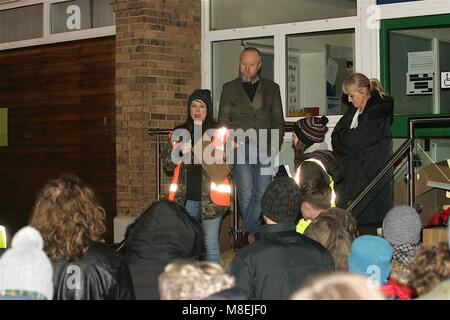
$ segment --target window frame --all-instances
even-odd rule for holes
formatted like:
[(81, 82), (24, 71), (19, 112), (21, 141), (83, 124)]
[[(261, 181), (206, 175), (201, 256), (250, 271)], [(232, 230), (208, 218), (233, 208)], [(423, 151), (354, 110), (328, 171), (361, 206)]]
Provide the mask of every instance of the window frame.
[(34, 5), (42, 4), (43, 14), (43, 36), (38, 38), (2, 43), (0, 43), (0, 51), (5, 50), (40, 45), (70, 41), (100, 37), (111, 36), (116, 34), (116, 26), (111, 26), (73, 31), (51, 34), (50, 29), (50, 15), (51, 5), (55, 3), (68, 2), (73, 0), (23, 0), (23, 1), (0, 4), (0, 10), (5, 10)]
[[(361, 72), (370, 77), (375, 77), (381, 79), (380, 60), (382, 53), (380, 49), (380, 22), (385, 19), (434, 15), (450, 13), (450, 0), (427, 0), (377, 5), (376, 0), (357, 0), (357, 16), (300, 22), (218, 30), (210, 31), (210, 4), (211, 0), (202, 0), (201, 5), (201, 23), (202, 69), (202, 88), (212, 88), (213, 76), (212, 69), (213, 63), (212, 48), (213, 42), (262, 37), (274, 37), (274, 81), (279, 84), (280, 88), (283, 107), (283, 113), (286, 121), (296, 121), (302, 117), (286, 117), (287, 81), (286, 75), (287, 69), (287, 35), (299, 35), (317, 32), (355, 29), (355, 60), (354, 67), (355, 72)], [(334, 127), (342, 115), (330, 115), (328, 127)], [(368, 25), (369, 20), (374, 22), (373, 26)]]

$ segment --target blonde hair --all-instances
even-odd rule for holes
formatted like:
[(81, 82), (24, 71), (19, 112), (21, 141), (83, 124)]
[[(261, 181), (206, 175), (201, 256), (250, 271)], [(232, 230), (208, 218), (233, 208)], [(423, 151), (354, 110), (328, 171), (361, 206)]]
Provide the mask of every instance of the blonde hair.
[(235, 282), (233, 277), (225, 273), (221, 265), (215, 263), (204, 261), (177, 261), (171, 263), (166, 266), (164, 271), (159, 277), (159, 291), (161, 300), (193, 300), (204, 299), (213, 294), (230, 288), (235, 286)]
[(45, 251), (54, 260), (64, 257), (71, 261), (77, 258), (82, 258), (89, 247), (89, 241), (101, 241), (106, 230), (105, 223), (105, 211), (99, 204), (92, 189), (84, 182), (80, 179), (74, 176), (64, 176), (59, 178), (50, 180), (43, 188), (40, 192), (33, 209), (30, 224), (34, 227), (39, 230), (44, 240)]
[(365, 91), (370, 94), (370, 92), (376, 90), (380, 95), (384, 99), (388, 95), (385, 91), (383, 87), (378, 79), (374, 78), (369, 79), (368, 77), (361, 73), (353, 73), (344, 80), (342, 84), (342, 90), (345, 94), (349, 94), (351, 91), (356, 90), (360, 92), (364, 92)]
[(368, 278), (361, 275), (341, 272), (336, 272), (317, 277), (311, 280), (309, 284), (301, 288), (291, 296), (291, 300), (385, 300), (385, 296), (377, 289), (371, 286)]

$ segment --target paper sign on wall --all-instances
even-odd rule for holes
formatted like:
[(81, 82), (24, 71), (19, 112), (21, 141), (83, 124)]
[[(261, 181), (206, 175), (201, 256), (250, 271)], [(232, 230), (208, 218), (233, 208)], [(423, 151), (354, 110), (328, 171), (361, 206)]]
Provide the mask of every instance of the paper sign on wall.
[(433, 83), (435, 68), (435, 56), (434, 51), (421, 51), (419, 52), (408, 52), (408, 70), (406, 74), (406, 95), (420, 95), (433, 94)]
[(413, 74), (423, 74), (428, 73), (426, 74), (434, 73), (435, 67), (435, 56), (433, 51), (422, 51), (420, 52), (408, 52), (408, 73)]
[(406, 95), (420, 95), (433, 94), (433, 83), (434, 73), (421, 73), (417, 74), (413, 73), (406, 73)]

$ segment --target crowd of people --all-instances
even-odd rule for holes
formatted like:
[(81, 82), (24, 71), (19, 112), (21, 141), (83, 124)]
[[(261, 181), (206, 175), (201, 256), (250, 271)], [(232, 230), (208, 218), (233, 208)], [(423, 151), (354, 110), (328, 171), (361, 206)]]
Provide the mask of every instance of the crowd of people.
[[(211, 91), (197, 88), (188, 98), (186, 122), (174, 128), (163, 151), (163, 168), (172, 178), (167, 199), (156, 201), (128, 228), (120, 248), (105, 243), (105, 212), (89, 184), (74, 176), (63, 176), (49, 181), (38, 194), (28, 225), (16, 233), (9, 248), (0, 255), (0, 299), (97, 300), (101, 299), (140, 300), (230, 299), (255, 300), (278, 299), (307, 300), (334, 299), (450, 299), (450, 245), (444, 242), (430, 246), (421, 245), (422, 220), (416, 210), (406, 205), (394, 206), (392, 181), (383, 178), (351, 212), (345, 211), (373, 179), (392, 154), (392, 137), (390, 126), (393, 114), (393, 100), (383, 89), (379, 82), (360, 73), (352, 73), (342, 84), (343, 98), (348, 107), (332, 133), (332, 150), (322, 149), (308, 150), (312, 145), (323, 143), (327, 129), (328, 117), (305, 117), (294, 123), (292, 131), (293, 166), (274, 167), (272, 160), (279, 151), (284, 135), (284, 122), (279, 87), (276, 83), (260, 77), (261, 55), (257, 48), (246, 48), (240, 55), (239, 77), (223, 85), (218, 122), (213, 120)], [(236, 253), (229, 265), (222, 264), (219, 239), (222, 217), (233, 208), (232, 186), (236, 188), (240, 222)], [(231, 130), (273, 130), (276, 134), (238, 137)], [(364, 234), (361, 230), (366, 225), (382, 231), (380, 235)], [(212, 162), (203, 159), (205, 149), (211, 150)]]

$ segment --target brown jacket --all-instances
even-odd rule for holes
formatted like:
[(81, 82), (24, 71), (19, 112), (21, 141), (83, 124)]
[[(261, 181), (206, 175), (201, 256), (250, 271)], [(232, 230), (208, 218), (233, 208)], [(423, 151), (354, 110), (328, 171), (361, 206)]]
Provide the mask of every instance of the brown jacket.
[[(218, 119), (219, 124), (227, 127), (231, 129), (242, 129), (245, 131), (249, 129), (280, 129), (279, 136), (280, 147), (283, 140), (284, 132), (284, 120), (279, 86), (272, 81), (262, 78), (258, 86), (253, 102), (250, 101), (244, 88), (240, 77), (224, 84), (221, 97)], [(267, 146), (270, 146), (270, 130), (268, 133)]]

